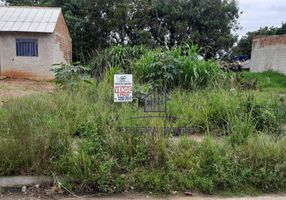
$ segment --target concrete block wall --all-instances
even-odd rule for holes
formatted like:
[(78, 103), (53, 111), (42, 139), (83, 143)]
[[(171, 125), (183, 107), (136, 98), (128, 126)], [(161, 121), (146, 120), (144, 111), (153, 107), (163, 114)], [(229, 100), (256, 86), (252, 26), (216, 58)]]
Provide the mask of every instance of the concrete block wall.
[(273, 36), (260, 36), (253, 39), (252, 50), (251, 66), (250, 69), (252, 72), (262, 72), (271, 70), (286, 74), (286, 35), (275, 35)]
[[(25, 78), (39, 80), (48, 80), (54, 78), (54, 73), (51, 71), (54, 59), (54, 51), (56, 51), (55, 44), (51, 42), (53, 38), (53, 34), (27, 33), (13, 33), (9, 32), (5, 33), (3, 31), (0, 35), (0, 42), (1, 76), (5, 76), (13, 78)], [(38, 39), (38, 57), (22, 57), (16, 56), (16, 38), (25, 38)]]

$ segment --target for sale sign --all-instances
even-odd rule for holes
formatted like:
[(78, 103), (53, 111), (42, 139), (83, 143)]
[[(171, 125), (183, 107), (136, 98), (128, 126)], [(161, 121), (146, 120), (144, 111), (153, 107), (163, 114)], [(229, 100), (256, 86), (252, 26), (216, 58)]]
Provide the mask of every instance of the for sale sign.
[(118, 75), (114, 75), (114, 102), (132, 102), (133, 98), (133, 77), (131, 74), (124, 74), (120, 75), (116, 74)]

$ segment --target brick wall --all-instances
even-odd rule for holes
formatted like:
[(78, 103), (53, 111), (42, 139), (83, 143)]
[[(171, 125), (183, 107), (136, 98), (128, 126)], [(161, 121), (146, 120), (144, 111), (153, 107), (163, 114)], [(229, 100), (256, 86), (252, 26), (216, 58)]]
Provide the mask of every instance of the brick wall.
[(262, 37), (264, 36), (259, 36), (253, 39), (253, 48), (263, 48), (271, 46), (282, 45), (286, 45), (286, 35), (273, 35), (275, 36), (270, 36)]
[(72, 40), (69, 32), (68, 27), (65, 21), (63, 14), (61, 13), (56, 26), (55, 31), (55, 39), (56, 43), (58, 43), (60, 48), (63, 53), (65, 58), (68, 63), (72, 61)]
[(262, 72), (271, 70), (273, 71), (277, 71), (281, 73), (286, 74), (286, 35), (276, 35), (272, 36), (260, 36), (253, 39), (252, 50), (251, 67), (251, 71), (256, 72)]

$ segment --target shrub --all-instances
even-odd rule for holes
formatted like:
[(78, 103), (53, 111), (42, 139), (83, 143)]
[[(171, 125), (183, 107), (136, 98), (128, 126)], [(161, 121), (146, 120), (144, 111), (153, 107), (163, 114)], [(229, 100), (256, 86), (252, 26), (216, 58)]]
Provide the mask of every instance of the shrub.
[[(280, 131), (279, 128), (283, 122), (284, 121), (283, 117), (279, 116), (279, 113), (284, 112), (286, 107), (285, 106), (280, 104), (276, 99), (272, 99), (272, 101), (265, 102), (261, 103), (262, 102), (258, 103), (256, 99), (251, 95), (246, 97), (244, 101), (241, 102), (241, 111), (242, 111), (249, 115), (250, 118), (255, 126), (256, 130), (268, 132), (275, 133), (279, 134)], [(278, 109), (280, 110), (278, 113)]]
[(142, 46), (127, 47), (119, 46), (115, 46), (96, 53), (90, 63), (94, 76), (97, 78), (103, 79), (107, 71), (113, 68), (118, 68), (121, 73), (131, 73), (135, 74), (135, 81), (138, 81), (142, 84), (146, 84), (150, 85), (155, 89), (161, 88), (166, 86), (169, 89), (180, 87), (184, 89), (197, 89), (215, 86), (222, 86), (222, 84), (226, 78), (225, 73), (220, 68), (219, 63), (211, 60), (207, 61), (203, 60), (199, 54), (199, 49), (194, 45), (188, 48), (180, 47), (171, 50), (163, 49), (155, 49), (153, 50), (147, 49)]
[(92, 69), (93, 76), (97, 77), (98, 78), (103, 78), (105, 74), (106, 70), (107, 70), (114, 67), (119, 67), (119, 69), (126, 73), (132, 73), (133, 71), (133, 62), (138, 59), (149, 50), (143, 46), (136, 46), (132, 47), (128, 46), (114, 46), (114, 47), (103, 50), (99, 52), (96, 52), (90, 62), (90, 65)]
[(172, 50), (168, 50), (158, 49), (154, 51), (151, 51), (143, 55), (142, 58), (135, 63), (135, 73), (138, 80), (142, 83), (147, 83), (151, 84), (155, 88), (164, 88), (166, 85), (166, 88), (170, 89), (178, 87), (185, 89), (196, 89), (209, 87), (217, 85), (225, 80), (224, 74), (220, 68), (219, 64), (214, 61), (209, 61), (201, 60), (198, 52), (200, 52), (196, 46), (193, 46), (189, 49), (177, 48)]
[(81, 81), (89, 80), (91, 77), (91, 71), (88, 67), (80, 65), (80, 63), (74, 63), (72, 64), (64, 64), (56, 65), (59, 67), (55, 67), (53, 70), (55, 73), (55, 80), (58, 85), (65, 87), (71, 87), (75, 86)]

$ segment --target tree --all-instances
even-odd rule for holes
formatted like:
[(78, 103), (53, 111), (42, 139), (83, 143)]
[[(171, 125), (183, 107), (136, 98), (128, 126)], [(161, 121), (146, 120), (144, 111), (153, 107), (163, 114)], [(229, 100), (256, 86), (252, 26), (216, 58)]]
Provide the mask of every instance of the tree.
[(253, 39), (255, 36), (264, 35), (266, 36), (271, 35), (279, 35), (286, 34), (286, 23), (282, 23), (282, 26), (280, 27), (262, 27), (258, 30), (257, 31), (249, 32), (244, 36), (240, 39), (236, 46), (232, 49), (232, 54), (235, 55), (246, 55), (249, 57), (251, 57), (252, 44)]
[(12, 5), (54, 6), (62, 7), (73, 38), (74, 52), (74, 58), (82, 60), (88, 58), (92, 51), (106, 48), (115, 44), (128, 45), (136, 45), (141, 44), (153, 47), (158, 46), (171, 47), (185, 43), (195, 43), (204, 49), (204, 53), (205, 57), (210, 58), (215, 56), (222, 52), (228, 51), (233, 45), (237, 38), (230, 32), (236, 28), (239, 10), (236, 0), (136, 0), (33, 0), (6, 0)]

